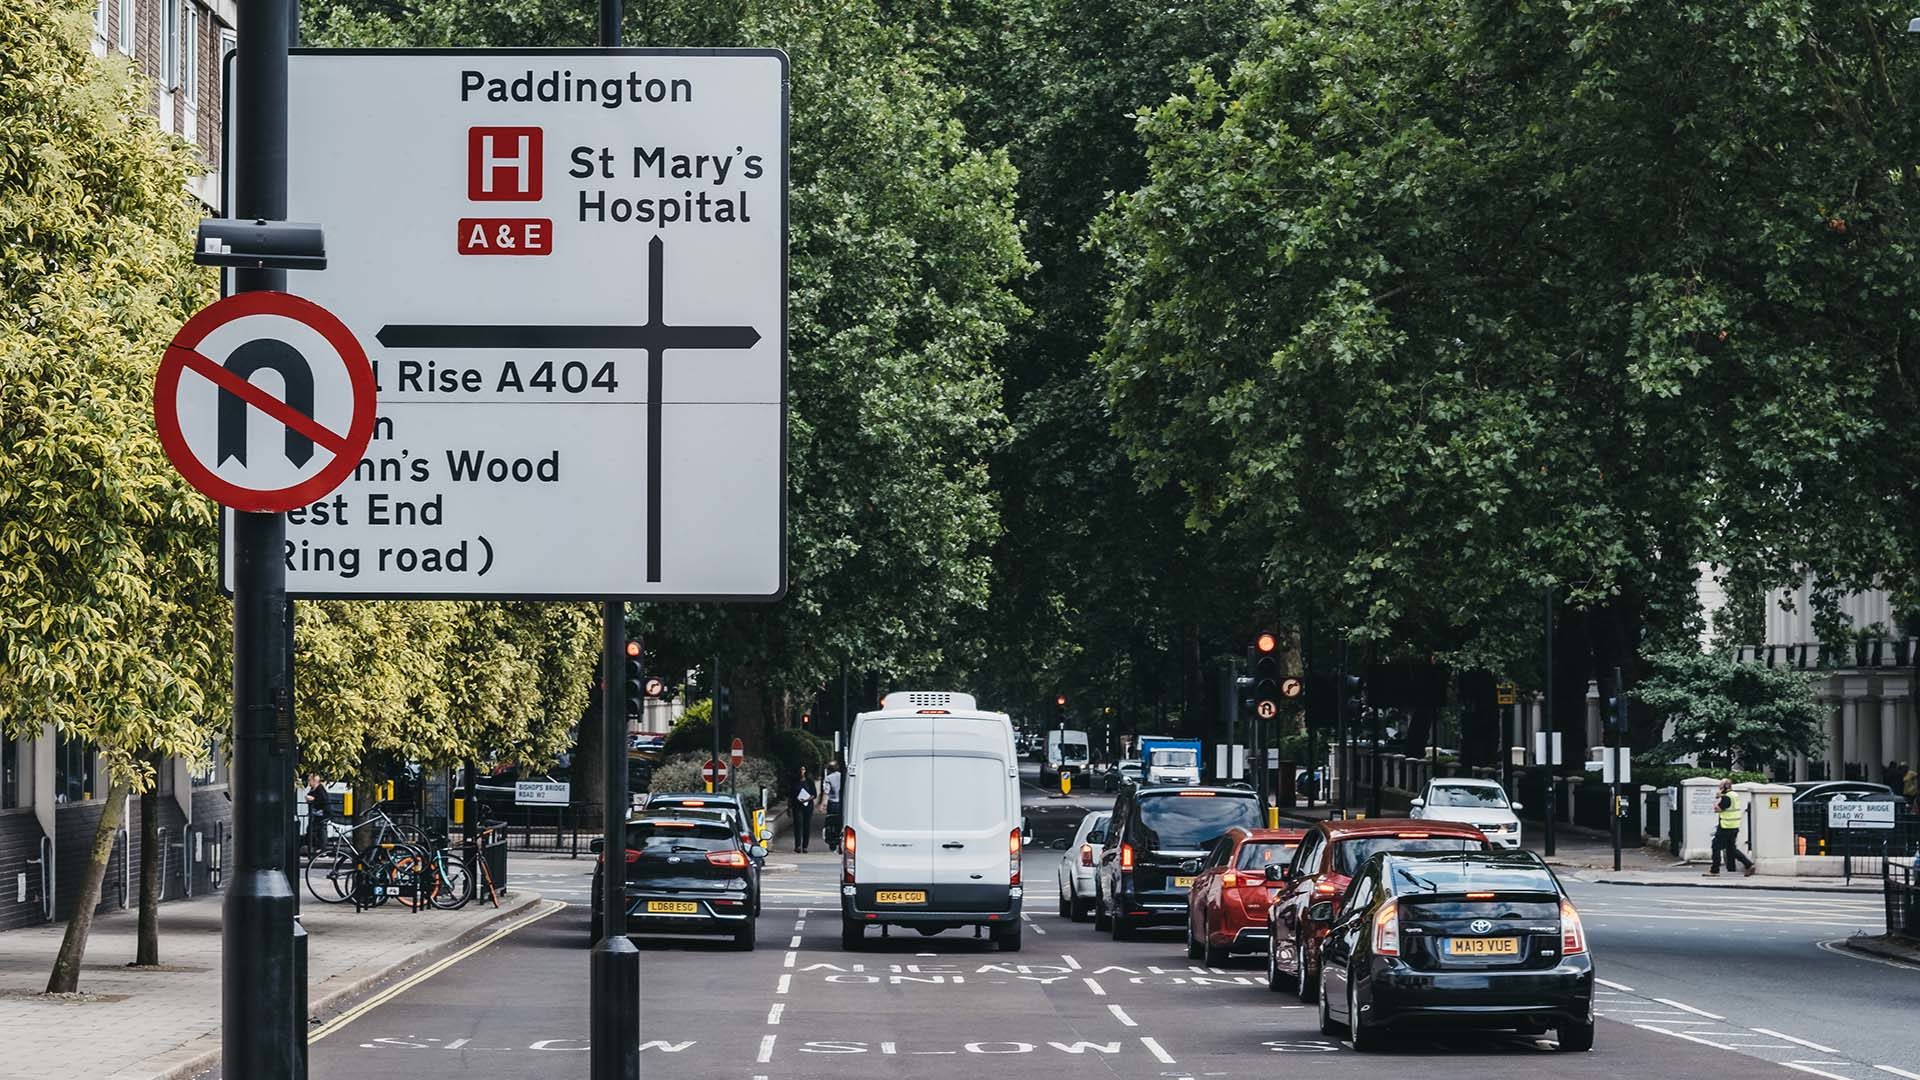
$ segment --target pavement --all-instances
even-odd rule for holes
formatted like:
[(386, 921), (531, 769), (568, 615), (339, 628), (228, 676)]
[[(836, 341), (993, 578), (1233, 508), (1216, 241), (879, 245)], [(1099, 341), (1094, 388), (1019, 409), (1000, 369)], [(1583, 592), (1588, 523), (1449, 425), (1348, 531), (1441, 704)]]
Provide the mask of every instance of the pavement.
[[(63, 923), (0, 933), (0, 1080), (169, 1080), (205, 1071), (220, 1051), (221, 894), (163, 904), (160, 909), (160, 968), (130, 969), (136, 943), (136, 910), (103, 914), (93, 924), (77, 995), (53, 998), (42, 993), (64, 931)], [(457, 911), (412, 912), (393, 904), (357, 914), (347, 905), (322, 905), (303, 895), (302, 917), (309, 934), (309, 1012), (322, 1020), (341, 1012), (373, 990), (498, 929), (558, 904), (544, 903), (539, 892), (513, 881), (499, 907), (471, 903)], [(539, 859), (515, 854), (509, 872), (516, 875)]]
[[(1030, 902), (1023, 951), (1003, 954), (964, 931), (871, 937), (863, 953), (841, 950), (834, 857), (775, 852), (776, 861), (795, 867), (769, 886), (756, 953), (734, 953), (721, 939), (640, 937), (642, 1075), (727, 1076), (750, 1080), (977, 1080), (984, 1075), (1043, 1075), (1068, 1080), (1190, 1080), (1285, 1075), (1354, 1080), (1390, 1073), (1448, 1080), (1619, 1077), (1867, 1080), (1920, 1079), (1920, 970), (1892, 967), (1822, 946), (1869, 922), (1871, 904), (1858, 897), (1765, 895), (1733, 890), (1680, 894), (1575, 882), (1601, 977), (1596, 1048), (1589, 1054), (1558, 1054), (1550, 1038), (1442, 1033), (1398, 1038), (1386, 1052), (1362, 1055), (1319, 1032), (1311, 1006), (1267, 990), (1258, 961), (1244, 957), (1214, 969), (1189, 962), (1177, 929), (1125, 943), (1053, 914), (1050, 862), (1029, 862)], [(576, 1080), (587, 1073), (586, 912), (570, 906), (488, 945), (477, 953), (359, 1013), (312, 1045), (311, 1074), (371, 1080)]]

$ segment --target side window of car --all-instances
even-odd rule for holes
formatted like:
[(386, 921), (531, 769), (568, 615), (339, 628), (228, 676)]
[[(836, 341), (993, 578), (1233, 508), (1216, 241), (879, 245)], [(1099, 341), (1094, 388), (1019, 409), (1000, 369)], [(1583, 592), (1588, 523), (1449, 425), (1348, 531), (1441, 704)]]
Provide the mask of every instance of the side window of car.
[(1342, 917), (1365, 908), (1372, 898), (1374, 891), (1374, 883), (1371, 876), (1363, 875), (1354, 879), (1347, 891), (1339, 912)]
[(1299, 877), (1310, 875), (1315, 857), (1321, 843), (1321, 836), (1317, 833), (1311, 833), (1304, 841), (1297, 850), (1290, 869), (1294, 876)]

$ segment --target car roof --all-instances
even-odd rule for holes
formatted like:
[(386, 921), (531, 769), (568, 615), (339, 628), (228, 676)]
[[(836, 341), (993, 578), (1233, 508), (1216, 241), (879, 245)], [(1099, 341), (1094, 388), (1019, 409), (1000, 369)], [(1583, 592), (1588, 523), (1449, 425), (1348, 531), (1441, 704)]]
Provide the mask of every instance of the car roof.
[(1484, 833), (1469, 824), (1431, 819), (1379, 818), (1350, 821), (1331, 821), (1319, 823), (1316, 827), (1324, 832), (1332, 842), (1353, 838), (1393, 836), (1416, 833), (1445, 838), (1485, 839)]
[(1176, 796), (1186, 792), (1205, 793), (1216, 796), (1222, 795), (1253, 798), (1255, 795), (1251, 787), (1240, 787), (1166, 784), (1145, 786), (1138, 789), (1138, 798)]
[(1417, 852), (1391, 851), (1375, 853), (1368, 859), (1368, 863), (1406, 862), (1455, 863), (1464, 866), (1475, 866), (1499, 869), (1528, 869), (1541, 871), (1559, 887), (1558, 878), (1544, 861), (1531, 851), (1500, 849), (1474, 852)]
[(1501, 787), (1499, 781), (1486, 778), (1460, 777), (1434, 777), (1429, 782), (1433, 785), (1491, 787)]
[(727, 829), (732, 836), (730, 823), (721, 819), (703, 816), (699, 817), (674, 814), (652, 814), (643, 812), (627, 818), (626, 825), (673, 823), (707, 825), (712, 825)]
[(662, 800), (675, 800), (684, 799), (723, 803), (731, 805), (738, 805), (739, 801), (737, 796), (723, 793), (677, 792), (652, 793), (649, 797), (650, 802)]

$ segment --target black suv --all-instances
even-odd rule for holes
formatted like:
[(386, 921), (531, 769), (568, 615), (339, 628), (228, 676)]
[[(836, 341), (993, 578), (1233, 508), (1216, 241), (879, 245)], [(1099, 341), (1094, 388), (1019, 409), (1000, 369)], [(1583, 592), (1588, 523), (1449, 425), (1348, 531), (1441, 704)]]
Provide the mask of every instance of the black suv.
[[(625, 901), (629, 933), (724, 934), (732, 937), (737, 948), (750, 951), (755, 945), (755, 914), (759, 903), (752, 867), (753, 857), (765, 855), (759, 846), (745, 847), (730, 822), (715, 817), (644, 813), (626, 822)], [(593, 876), (589, 945), (598, 942), (604, 929), (601, 880), (605, 857), (602, 840), (596, 837), (591, 846), (599, 855)]]
[(1204, 856), (1231, 827), (1260, 828), (1263, 824), (1256, 795), (1250, 789), (1217, 787), (1127, 787), (1117, 797), (1111, 826), (1096, 877), (1095, 929), (1110, 929), (1116, 940), (1126, 940), (1141, 926), (1184, 923), (1188, 915), (1188, 892)]

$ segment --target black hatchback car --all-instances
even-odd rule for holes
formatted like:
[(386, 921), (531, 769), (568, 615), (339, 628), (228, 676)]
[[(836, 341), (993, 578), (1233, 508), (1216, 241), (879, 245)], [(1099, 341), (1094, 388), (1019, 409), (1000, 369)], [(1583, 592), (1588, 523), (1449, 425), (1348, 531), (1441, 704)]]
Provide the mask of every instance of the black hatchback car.
[(1262, 826), (1258, 800), (1251, 789), (1216, 787), (1127, 787), (1116, 800), (1108, 835), (1095, 878), (1095, 929), (1110, 930), (1116, 940), (1128, 940), (1137, 928), (1149, 925), (1180, 925), (1188, 919), (1188, 893), (1205, 857), (1228, 831), (1236, 826), (1253, 830)]
[(1355, 874), (1337, 911), (1321, 912), (1334, 922), (1322, 947), (1321, 1032), (1336, 1036), (1344, 1026), (1356, 1051), (1376, 1049), (1388, 1029), (1422, 1026), (1474, 1027), (1538, 1033), (1554, 1027), (1562, 1051), (1586, 1051), (1592, 1048), (1594, 968), (1578, 913), (1553, 873), (1533, 853), (1488, 851), (1461, 853), (1385, 853), (1371, 857)]
[[(731, 822), (717, 818), (650, 814), (629, 819), (626, 826), (625, 901), (629, 933), (714, 934), (731, 936), (737, 949), (751, 950), (755, 943), (755, 916), (758, 904), (751, 860), (765, 852), (756, 846), (744, 848)], [(604, 925), (601, 880), (605, 857), (602, 840), (594, 839), (592, 847), (600, 856), (593, 874), (589, 945), (601, 939)]]

